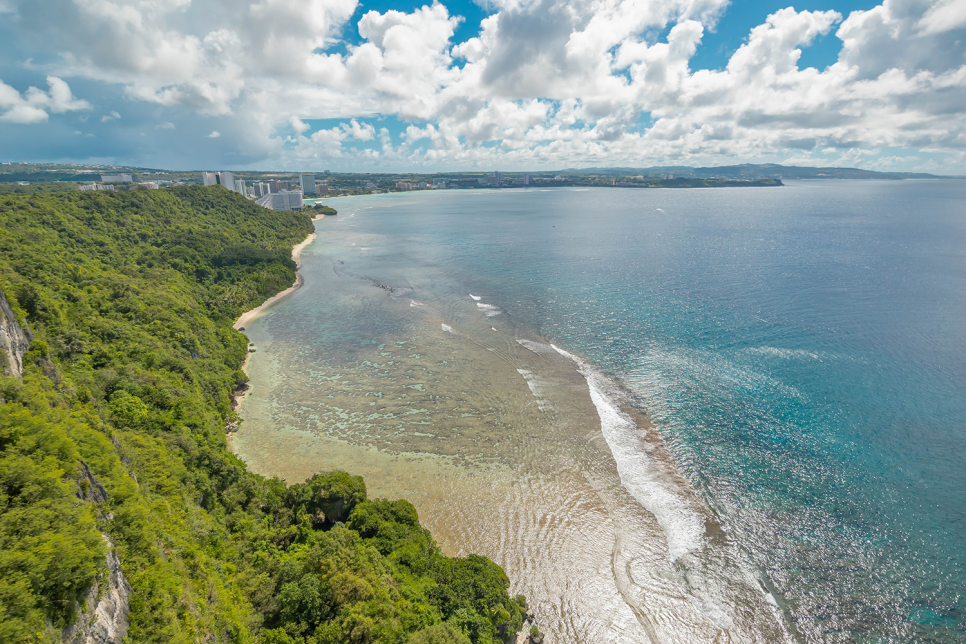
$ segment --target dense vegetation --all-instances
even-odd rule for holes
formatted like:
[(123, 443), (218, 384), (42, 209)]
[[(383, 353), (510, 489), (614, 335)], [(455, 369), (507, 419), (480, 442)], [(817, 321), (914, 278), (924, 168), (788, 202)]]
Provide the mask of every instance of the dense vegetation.
[(51, 193), (74, 192), (79, 191), (79, 184), (74, 182), (56, 181), (41, 183), (33, 183), (26, 185), (20, 185), (17, 183), (6, 183), (0, 182), (0, 195), (17, 194), (24, 195), (44, 193)]
[(225, 424), (234, 420), (231, 392), (246, 380), (239, 368), (248, 340), (230, 327), (237, 315), (295, 281), (290, 249), (313, 229), (309, 213), (267, 211), (222, 188), (185, 187), (166, 190), (0, 196), (0, 287), (34, 338), (24, 358), (24, 378), (0, 378), (0, 642), (54, 642), (76, 617), (78, 603), (106, 569), (105, 553), (113, 547), (132, 587), (129, 642), (397, 643), (468, 642), (492, 644), (520, 628), (524, 600), (509, 598), (504, 571), (484, 557), (444, 558), (407, 501), (368, 500), (363, 480), (345, 473), (324, 473), (296, 486), (252, 474), (226, 449)]
[(311, 207), (313, 211), (317, 214), (328, 215), (336, 215), (337, 213), (336, 209), (326, 205), (316, 202)]

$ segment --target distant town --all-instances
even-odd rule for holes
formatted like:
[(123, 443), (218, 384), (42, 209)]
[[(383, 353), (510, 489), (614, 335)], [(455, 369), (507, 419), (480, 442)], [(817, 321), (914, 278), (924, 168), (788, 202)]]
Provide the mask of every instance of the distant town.
[(222, 186), (273, 210), (299, 210), (320, 200), (346, 196), (422, 190), (498, 189), (549, 187), (679, 188), (781, 186), (783, 179), (805, 180), (840, 179), (932, 179), (945, 178), (921, 173), (885, 173), (852, 168), (831, 168), (752, 164), (699, 168), (681, 166), (642, 168), (603, 168), (573, 169), (550, 172), (442, 172), (429, 174), (409, 173), (353, 173), (324, 171), (312, 173), (253, 171), (177, 171), (112, 165), (0, 162), (0, 193), (55, 190), (106, 191), (140, 189), (150, 190), (182, 185)]
[[(255, 201), (260, 205), (275, 210), (302, 210), (305, 199), (317, 199), (347, 193), (346, 186), (330, 189), (328, 172), (321, 180), (314, 174), (300, 173), (297, 179), (247, 180), (235, 177), (233, 172), (201, 172), (203, 186), (220, 185)], [(365, 179), (362, 184), (357, 183), (348, 190), (349, 194), (378, 194), (382, 192), (421, 190), (436, 190), (452, 188), (530, 186), (530, 175), (526, 173), (512, 178), (504, 178), (501, 172), (497, 171), (488, 176), (467, 180), (445, 177), (434, 177), (430, 182), (410, 178), (393, 182), (391, 178), (377, 181)], [(146, 182), (148, 189), (158, 186), (158, 182)]]

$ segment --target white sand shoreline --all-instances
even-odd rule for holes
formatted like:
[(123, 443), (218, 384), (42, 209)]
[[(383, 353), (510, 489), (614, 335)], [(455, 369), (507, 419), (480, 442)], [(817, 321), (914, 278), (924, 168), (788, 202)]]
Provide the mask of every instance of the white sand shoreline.
[[(266, 310), (281, 300), (290, 295), (300, 288), (304, 281), (303, 277), (300, 270), (301, 266), (300, 256), (303, 249), (313, 242), (317, 237), (317, 233), (313, 232), (307, 236), (305, 240), (294, 246), (292, 250), (292, 258), (296, 265), (296, 281), (291, 287), (273, 296), (258, 306), (243, 313), (236, 321), (233, 325), (233, 329), (240, 330), (257, 318)], [(327, 215), (320, 215), (313, 218), (313, 222), (325, 217)]]
[[(242, 330), (266, 310), (281, 300), (290, 295), (300, 288), (304, 282), (300, 269), (302, 264), (300, 258), (302, 250), (317, 238), (317, 233), (312, 232), (303, 241), (293, 247), (292, 252), (292, 258), (296, 263), (296, 281), (291, 287), (273, 296), (258, 306), (243, 313), (232, 326), (237, 330)], [(246, 385), (234, 391), (232, 397), (232, 409), (237, 409), (251, 391), (251, 385)], [(252, 353), (247, 351), (238, 368), (244, 372)], [(226, 427), (230, 439), (232, 433), (238, 429), (238, 423), (231, 423)], [(325, 217), (327, 215), (318, 215), (311, 220), (314, 222)]]

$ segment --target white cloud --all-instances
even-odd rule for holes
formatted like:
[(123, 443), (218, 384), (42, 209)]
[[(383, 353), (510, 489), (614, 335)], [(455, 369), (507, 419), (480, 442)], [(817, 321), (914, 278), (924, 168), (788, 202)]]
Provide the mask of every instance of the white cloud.
[(360, 125), (354, 118), (348, 124), (344, 123), (340, 124), (340, 127), (344, 130), (347, 135), (353, 139), (361, 141), (369, 141), (375, 139), (375, 130), (372, 125), (364, 123)]
[(59, 113), (90, 109), (90, 105), (87, 101), (76, 99), (72, 94), (68, 84), (59, 78), (48, 75), (47, 80), (50, 89), (46, 92), (31, 85), (22, 95), (16, 89), (0, 81), (0, 121), (23, 124), (47, 122), (50, 113)]
[(111, 121), (111, 120), (120, 119), (120, 114), (116, 111), (111, 111), (109, 114), (102, 116), (101, 121), (103, 123)]
[(917, 24), (923, 35), (936, 34), (963, 28), (966, 24), (966, 0), (946, 0), (931, 7)]
[(206, 135), (206, 138), (217, 138), (221, 137), (221, 133), (218, 131), (212, 131), (210, 134)]
[[(452, 43), (461, 19), (439, 2), (408, 12), (365, 12), (355, 25), (349, 22), (358, 5), (357, 0), (246, 0), (226, 12), (220, 0), (76, 0), (68, 6), (58, 0), (14, 0), (21, 26), (58, 44), (60, 72), (122, 85), (130, 98), (220, 118), (219, 129), (245, 157), (283, 163), (328, 158), (374, 164), (545, 166), (746, 160), (777, 155), (801, 159), (831, 148), (845, 161), (869, 163), (869, 156), (858, 152), (891, 148), (928, 149), (961, 160), (966, 146), (966, 0), (885, 0), (880, 6), (843, 16), (835, 11), (778, 10), (754, 29), (721, 71), (693, 70), (691, 62), (703, 39), (727, 8), (729, 0), (500, 0), (469, 41)], [(801, 52), (822, 35), (842, 43), (838, 61), (824, 69), (800, 68)], [(19, 96), (0, 103), (5, 121), (40, 122), (54, 109)], [(411, 122), (396, 147), (374, 120), (382, 114)], [(363, 41), (334, 48), (345, 31), (356, 29)], [(337, 125), (312, 132), (307, 120), (334, 119)]]
[(172, 130), (176, 127), (173, 123), (169, 122), (164, 122), (157, 125), (155, 129)]

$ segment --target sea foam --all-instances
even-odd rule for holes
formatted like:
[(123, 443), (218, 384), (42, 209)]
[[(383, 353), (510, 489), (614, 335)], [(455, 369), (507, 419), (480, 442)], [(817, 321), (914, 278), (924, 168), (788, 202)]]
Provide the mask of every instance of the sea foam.
[(492, 317), (501, 314), (502, 312), (497, 306), (481, 302), (477, 302), (477, 307), (484, 312), (487, 317)]
[(544, 394), (545, 384), (539, 379), (537, 375), (530, 371), (523, 369), (517, 369), (517, 372), (524, 377), (531, 392), (537, 401), (538, 407), (541, 411), (548, 412), (554, 411), (553, 406), (545, 399)]
[(789, 349), (767, 346), (749, 348), (745, 350), (748, 353), (764, 355), (774, 357), (791, 360), (792, 359), (804, 359), (821, 360), (823, 357), (813, 352), (800, 349)]
[(645, 449), (638, 435), (637, 425), (606, 392), (612, 389), (605, 377), (576, 356), (551, 344), (552, 349), (575, 362), (588, 384), (590, 395), (600, 417), (602, 433), (614, 457), (621, 481), (626, 490), (655, 517), (666, 538), (671, 562), (685, 555), (702, 547), (704, 539), (704, 516), (666, 476)]

